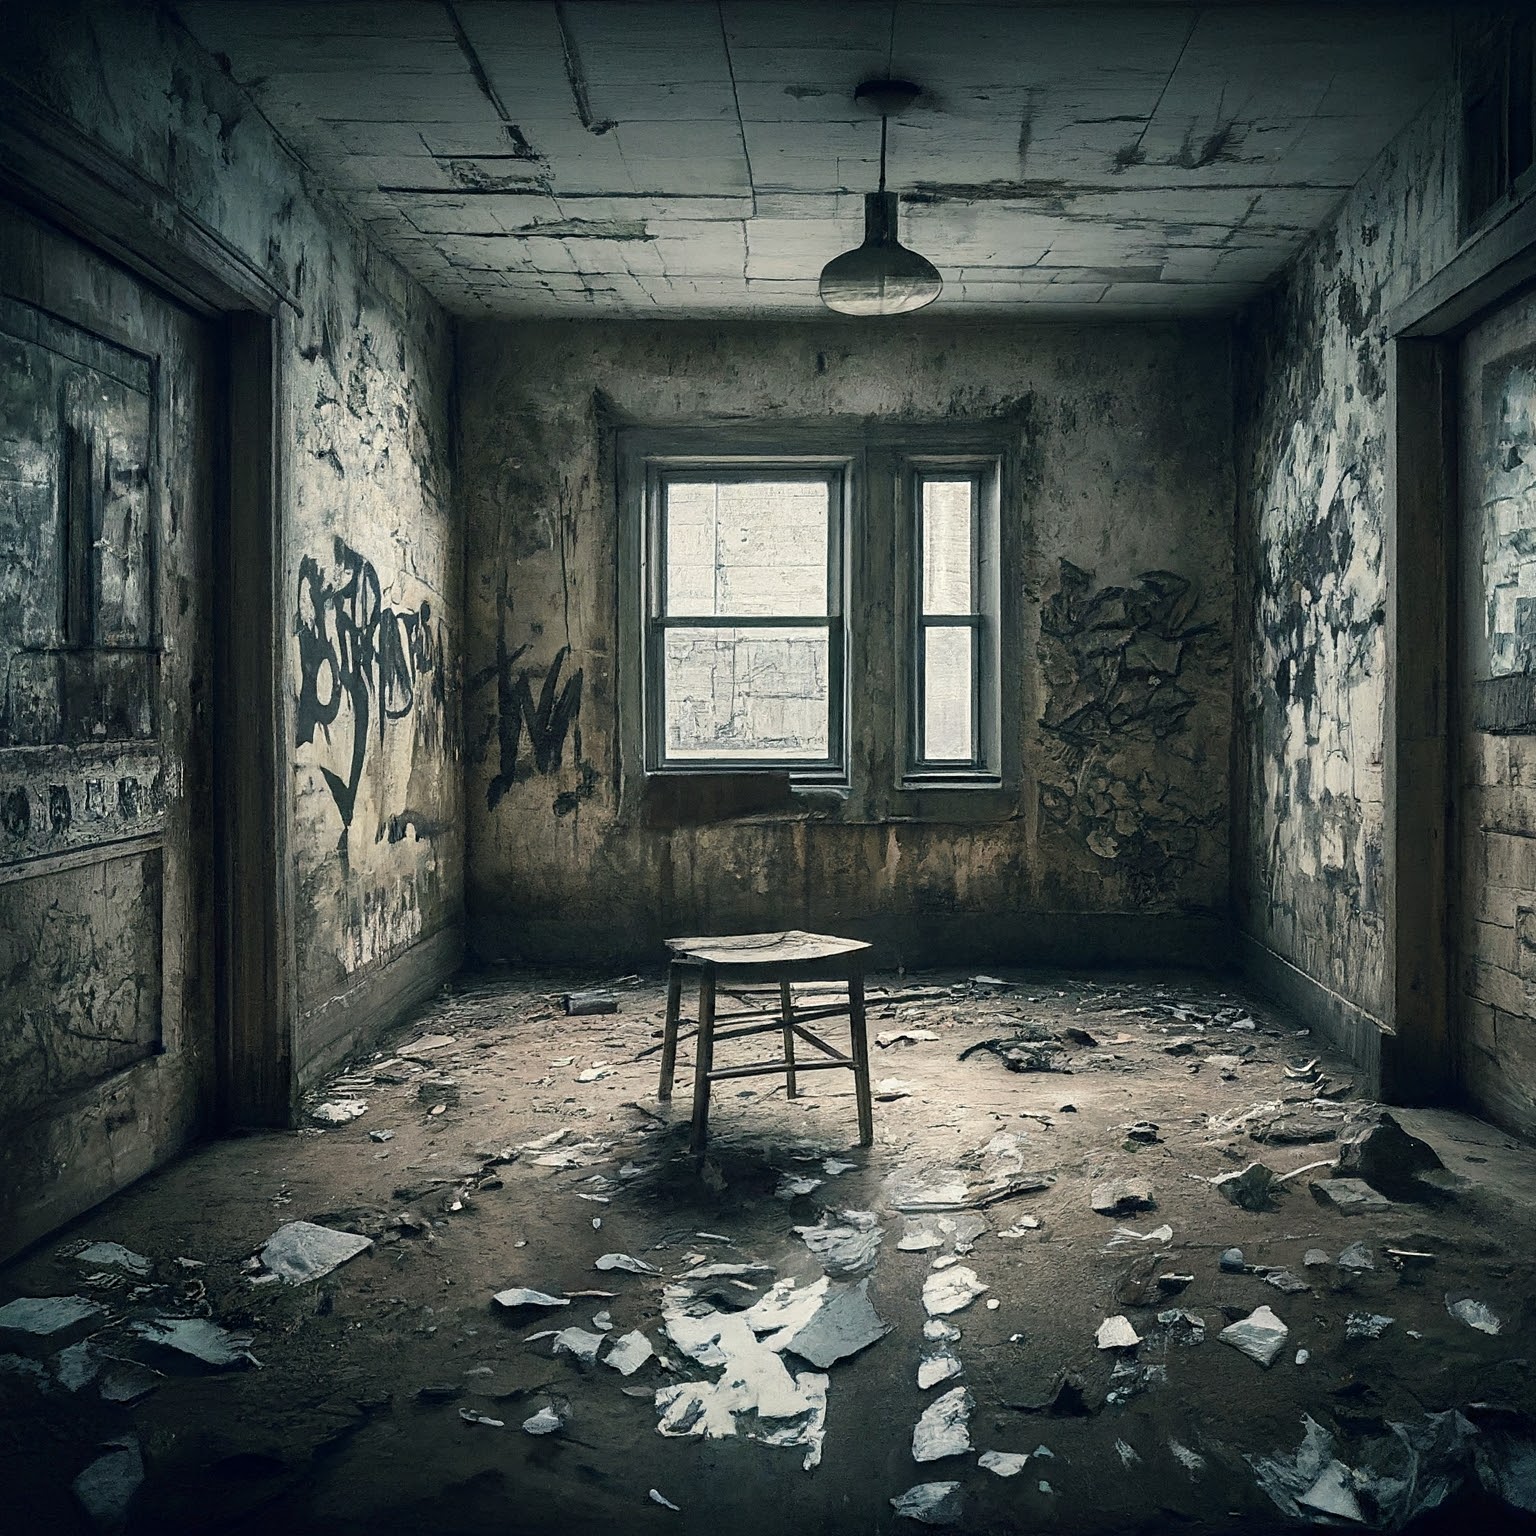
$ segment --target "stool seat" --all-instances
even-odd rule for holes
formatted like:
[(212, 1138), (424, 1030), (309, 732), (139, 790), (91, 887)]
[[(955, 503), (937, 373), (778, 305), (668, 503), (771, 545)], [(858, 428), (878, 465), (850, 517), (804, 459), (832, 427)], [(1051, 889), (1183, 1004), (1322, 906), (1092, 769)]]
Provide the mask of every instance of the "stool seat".
[[(698, 1010), (691, 1148), (701, 1154), (707, 1139), (709, 1096), (713, 1081), (783, 1072), (789, 1098), (797, 1097), (797, 1072), (841, 1068), (854, 1073), (861, 1146), (872, 1144), (873, 1130), (863, 979), (868, 943), (835, 936), (787, 930), (767, 933), (678, 938), (666, 940), (671, 955), (658, 1099), (670, 1100), (675, 1069), (683, 983), (690, 974), (698, 976)], [(767, 1032), (782, 1034), (783, 1057), (720, 1068), (714, 1067), (714, 1042)], [(797, 1008), (792, 991), (794, 982), (841, 983), (846, 989), (846, 1002), (821, 1000)], [(806, 1027), (808, 1021), (845, 1016), (849, 1019), (850, 1049), (846, 1054)], [(716, 991), (723, 981), (747, 1006), (727, 1014), (716, 1014)], [(778, 990), (776, 1009), (752, 1005), (752, 983), (769, 984)], [(796, 1061), (796, 1039), (813, 1047), (819, 1056)]]

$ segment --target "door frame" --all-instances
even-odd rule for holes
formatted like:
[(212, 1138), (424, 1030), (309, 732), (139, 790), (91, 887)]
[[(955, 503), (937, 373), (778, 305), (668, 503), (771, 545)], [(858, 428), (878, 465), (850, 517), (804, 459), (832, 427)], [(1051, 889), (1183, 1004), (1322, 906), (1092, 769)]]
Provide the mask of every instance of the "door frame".
[(175, 197), (43, 103), (14, 95), (0, 98), (0, 195), (75, 236), (218, 327), (221, 339), (217, 503), (213, 509), (213, 684), (209, 728), (214, 790), (214, 1035), (216, 1074), (206, 1118), (219, 1127), (292, 1124), (298, 1099), (293, 1050), (298, 1013), (294, 936), (294, 864), (290, 855), (292, 702), (281, 682), (288, 629), (282, 438), (285, 343), (290, 314), (301, 312), (293, 296), (268, 273), (177, 203)]
[(1528, 197), (1493, 224), (1471, 236), (1448, 264), (1388, 314), (1390, 369), (1385, 631), (1388, 669), (1384, 750), (1385, 889), (1388, 1004), (1381, 1056), (1381, 1096), (1392, 1102), (1411, 1104), (1446, 1100), (1460, 1087), (1459, 1028), (1456, 1006), (1456, 806), (1459, 471), (1458, 355), (1461, 338), (1478, 320), (1536, 284), (1536, 197)]

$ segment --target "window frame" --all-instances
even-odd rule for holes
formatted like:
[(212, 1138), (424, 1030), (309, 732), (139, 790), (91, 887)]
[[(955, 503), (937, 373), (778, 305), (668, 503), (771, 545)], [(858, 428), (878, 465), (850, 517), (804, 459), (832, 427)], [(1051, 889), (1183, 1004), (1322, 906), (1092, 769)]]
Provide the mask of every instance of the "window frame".
[[(642, 581), (644, 596), (644, 641), (641, 662), (641, 692), (644, 714), (643, 762), (646, 774), (710, 774), (788, 772), (794, 780), (846, 782), (848, 771), (848, 589), (849, 463), (844, 456), (747, 454), (658, 454), (645, 457)], [(827, 599), (825, 615), (670, 615), (666, 612), (668, 567), (665, 487), (669, 481), (689, 478), (733, 482), (768, 479), (823, 481), (828, 485)], [(666, 745), (666, 638), (672, 628), (805, 628), (824, 627), (827, 635), (827, 755), (821, 758), (775, 756), (669, 757)]]
[[(906, 723), (901, 783), (904, 788), (996, 788), (1003, 782), (1000, 755), (1000, 671), (1001, 615), (999, 571), (1001, 460), (998, 455), (907, 453), (900, 455), (901, 493), (897, 499), (902, 535), (897, 560), (911, 572), (906, 592), (906, 611), (901, 625)], [(966, 615), (927, 615), (924, 610), (923, 485), (929, 481), (950, 482), (968, 479), (972, 485), (971, 611)], [(972, 752), (968, 759), (927, 758), (923, 755), (925, 724), (925, 659), (928, 629), (961, 626), (962, 618), (972, 637)]]
[[(648, 785), (738, 774), (745, 803), (759, 801), (766, 808), (708, 814), (757, 821), (807, 820), (852, 825), (997, 823), (1027, 813), (1025, 765), (1018, 723), (1036, 708), (1027, 650), (1026, 597), (1020, 579), (1032, 535), (1025, 493), (1032, 484), (1023, 459), (1033, 426), (1026, 410), (974, 421), (859, 417), (701, 420), (677, 423), (634, 421), (610, 407), (599, 413), (599, 472), (613, 489), (617, 564), (612, 581), (617, 647), (610, 657), (600, 649), (588, 674), (593, 698), (613, 698), (617, 716), (618, 819), (631, 827), (686, 825)], [(658, 768), (651, 747), (657, 737), (645, 696), (651, 573), (648, 476), (654, 464), (687, 468), (715, 465), (840, 467), (843, 477), (843, 743), (840, 769), (809, 771), (798, 765), (760, 770), (734, 761), (709, 769), (692, 760)], [(986, 583), (995, 667), (987, 682), (982, 764), (918, 772), (910, 749), (913, 703), (911, 475), (914, 467), (982, 467), (988, 475), (984, 525), (990, 562)], [(781, 781), (789, 800), (780, 802), (767, 780)]]

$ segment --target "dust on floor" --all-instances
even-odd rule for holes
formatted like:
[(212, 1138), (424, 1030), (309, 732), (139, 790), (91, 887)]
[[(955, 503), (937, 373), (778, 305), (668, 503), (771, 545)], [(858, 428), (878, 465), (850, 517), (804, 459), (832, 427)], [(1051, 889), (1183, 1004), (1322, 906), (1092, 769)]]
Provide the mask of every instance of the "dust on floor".
[(1536, 1500), (1530, 1368), (1533, 1156), (1493, 1130), (1456, 1116), (1399, 1116), (1410, 1138), (1355, 1095), (1350, 1075), (1279, 1011), (1204, 977), (877, 976), (871, 987), (877, 1140), (859, 1150), (851, 1078), (807, 1074), (794, 1101), (773, 1076), (718, 1086), (703, 1165), (686, 1152), (690, 1055), (684, 1047), (675, 1104), (655, 1100), (663, 988), (657, 976), (619, 980), (617, 1013), (565, 1017), (559, 996), (605, 979), (492, 971), (462, 978), (404, 1029), (309, 1096), (304, 1129), (221, 1141), (144, 1181), (0, 1275), (0, 1300), (78, 1296), (83, 1306), (0, 1311), (0, 1466), (9, 1531), (330, 1532), (902, 1531), (944, 1522), (961, 1531), (1261, 1530), (1330, 1523), (1395, 1529), (1425, 1519), (1513, 1524)]

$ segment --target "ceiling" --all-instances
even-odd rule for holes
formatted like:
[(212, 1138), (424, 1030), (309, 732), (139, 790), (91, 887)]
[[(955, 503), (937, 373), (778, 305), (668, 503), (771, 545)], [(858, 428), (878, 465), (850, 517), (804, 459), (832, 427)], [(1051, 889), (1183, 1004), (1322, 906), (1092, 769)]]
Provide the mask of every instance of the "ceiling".
[(1402, 4), (987, 4), (956, 0), (240, 0), (180, 0), (177, 11), (317, 176), (449, 309), (469, 315), (817, 315), (820, 266), (862, 238), (862, 194), (877, 184), (880, 124), (851, 100), (859, 80), (888, 73), (919, 81), (925, 97), (890, 127), (889, 184), (900, 192), (902, 239), (938, 265), (946, 285), (935, 311), (1102, 317), (1230, 311), (1265, 285), (1434, 91), (1450, 56), (1445, 8)]

